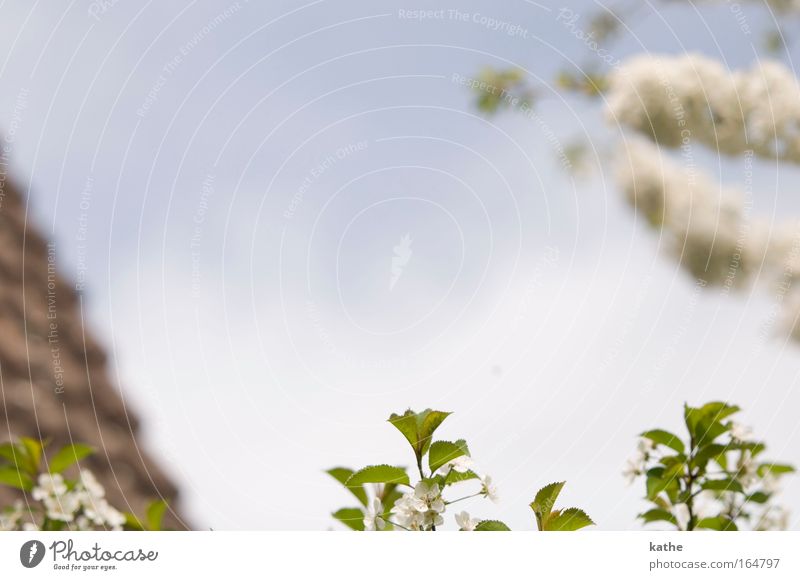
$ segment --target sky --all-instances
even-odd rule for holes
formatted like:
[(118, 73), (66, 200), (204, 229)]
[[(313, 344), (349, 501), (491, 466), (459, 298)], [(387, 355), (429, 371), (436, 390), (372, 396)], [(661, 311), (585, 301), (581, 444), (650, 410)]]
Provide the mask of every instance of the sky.
[[(464, 502), (478, 516), (502, 519), (516, 529), (535, 527), (527, 505), (541, 485), (567, 479), (563, 502), (585, 507), (602, 529), (637, 529), (643, 486), (625, 487), (620, 472), (641, 431), (655, 426), (679, 430), (683, 402), (732, 399), (776, 458), (800, 464), (798, 348), (774, 336), (774, 299), (750, 287), (731, 295), (700, 287), (668, 257), (662, 241), (632, 213), (616, 189), (606, 155), (620, 139), (597, 100), (561, 93), (552, 82), (560, 70), (593, 65), (594, 54), (559, 17), (560, 8), (529, 1), (459, 2), (458, 13), (438, 2), (129, 2), (11, 1), (0, 3), (0, 130), (10, 137), (15, 179), (29, 195), (30, 219), (55, 241), (61, 272), (82, 285), (92, 328), (109, 346), (111, 372), (143, 421), (142, 437), (182, 488), (182, 508), (199, 529), (338, 529), (330, 514), (350, 499), (323, 471), (329, 467), (412, 463), (406, 444), (386, 421), (391, 412), (431, 407), (454, 412), (441, 428), (442, 437), (467, 439), (480, 470), (491, 474), (500, 487), (501, 503)], [(689, 7), (647, 3), (633, 17), (611, 53), (620, 60), (641, 52), (709, 54), (733, 68), (752, 66), (771, 15), (754, 4)], [(528, 73), (539, 94), (533, 114), (480, 115), (464, 82), (486, 66), (517, 66)], [(797, 168), (755, 162), (755, 212), (773, 219), (800, 211)], [(571, 175), (559, 163), (558, 149), (578, 139), (590, 144), (591, 174)], [(741, 165), (705, 152), (698, 156), (710, 173), (735, 184)], [(800, 483), (787, 481), (783, 502), (793, 509), (792, 529), (800, 529)], [(563, 5), (584, 23), (602, 4), (575, 1)], [(420, 20), (415, 10), (443, 11)], [(743, 38), (742, 17), (754, 33)]]

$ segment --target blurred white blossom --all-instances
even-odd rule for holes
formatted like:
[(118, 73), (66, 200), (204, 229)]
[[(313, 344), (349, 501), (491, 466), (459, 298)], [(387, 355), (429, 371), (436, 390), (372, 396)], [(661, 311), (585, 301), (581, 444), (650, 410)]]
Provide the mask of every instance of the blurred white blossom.
[(750, 149), (760, 156), (800, 161), (800, 88), (794, 75), (781, 63), (763, 59), (750, 70), (730, 72), (721, 62), (699, 54), (676, 55), (641, 55), (631, 58), (609, 76), (608, 116), (611, 121), (628, 127), (667, 147), (690, 147), (694, 141), (726, 154), (741, 154)]
[[(67, 523), (80, 530), (99, 528), (121, 529), (126, 520), (124, 515), (109, 504), (105, 497), (105, 491), (90, 471), (83, 469), (78, 480), (71, 490), (60, 474), (41, 474), (31, 492), (31, 497), (42, 504), (45, 514), (48, 519)], [(20, 528), (20, 517), (15, 513), (8, 521), (0, 520), (0, 529), (10, 524), (15, 530)]]
[(789, 525), (789, 512), (778, 506), (771, 506), (766, 509), (757, 522), (755, 529), (758, 531), (782, 531), (788, 529)]
[(731, 436), (735, 439), (739, 441), (749, 441), (753, 435), (753, 431), (750, 427), (743, 425), (737, 422), (732, 422), (731, 427)]
[(61, 475), (45, 473), (40, 475), (37, 481), (38, 485), (33, 488), (31, 495), (34, 500), (38, 501), (42, 501), (47, 498), (52, 497), (59, 497), (67, 492), (67, 487)]
[(627, 460), (622, 473), (628, 485), (632, 484), (637, 477), (643, 474), (646, 463), (649, 458), (654, 446), (652, 440), (645, 438), (641, 438), (637, 445), (637, 449), (633, 456)]
[(671, 513), (675, 518), (678, 529), (682, 531), (687, 531), (690, 520), (690, 513), (687, 504), (683, 503), (679, 503), (671, 506)]

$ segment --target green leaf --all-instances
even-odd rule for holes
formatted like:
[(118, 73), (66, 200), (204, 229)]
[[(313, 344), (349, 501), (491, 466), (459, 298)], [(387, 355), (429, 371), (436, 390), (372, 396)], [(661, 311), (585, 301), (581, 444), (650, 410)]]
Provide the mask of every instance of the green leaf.
[(795, 472), (795, 468), (793, 466), (786, 464), (765, 463), (758, 466), (758, 476), (763, 477), (768, 473), (779, 476), (782, 475)]
[(417, 414), (409, 409), (402, 415), (396, 414), (392, 414), (389, 419), (389, 422), (403, 434), (416, 453), (419, 441)]
[[(684, 474), (686, 466), (685, 462), (678, 459), (679, 455), (674, 458), (662, 458), (662, 462), (665, 466), (665, 469), (663, 473), (663, 477), (668, 480), (680, 477)], [(672, 459), (676, 459), (673, 461), (667, 461)]]
[(420, 436), (419, 440), (422, 445), (422, 454), (426, 453), (431, 443), (433, 434), (435, 431), (441, 424), (451, 413), (447, 412), (433, 411), (429, 409), (425, 411), (420, 432)]
[(678, 481), (676, 477), (671, 477), (665, 476), (665, 468), (661, 467), (655, 467), (647, 471), (646, 487), (648, 500), (654, 501), (658, 494), (670, 488), (678, 487)]
[(594, 524), (590, 517), (582, 510), (577, 508), (569, 508), (547, 519), (544, 531), (575, 531)]
[(718, 517), (704, 518), (698, 521), (696, 525), (697, 528), (708, 529), (719, 531), (737, 531), (738, 529), (735, 523), (731, 520), (723, 516), (716, 516)]
[(161, 500), (153, 501), (147, 506), (146, 515), (149, 531), (161, 531), (162, 528), (163, 518), (168, 506), (166, 500)]
[(368, 483), (389, 483), (410, 485), (409, 478), (404, 468), (387, 465), (384, 464), (366, 467), (352, 474), (345, 483), (346, 487), (359, 486)]
[(26, 453), (24, 449), (20, 449), (20, 447), (9, 442), (7, 442), (0, 445), (0, 457), (7, 460), (11, 465), (20, 468), (25, 469), (25, 463)]
[(17, 468), (8, 466), (0, 468), (0, 484), (5, 485), (26, 491), (30, 491), (33, 487), (33, 479), (26, 473), (17, 469)]
[(536, 516), (538, 526), (539, 530), (543, 530), (558, 497), (566, 482), (554, 482), (540, 489), (537, 493), (534, 500), (530, 505)]
[(364, 513), (360, 508), (343, 508), (332, 514), (334, 518), (335, 518), (350, 528), (356, 531), (365, 531), (364, 521), (363, 523)]
[(66, 526), (66, 522), (56, 520), (52, 519), (46, 519), (42, 527), (42, 531), (60, 531), (64, 530)]
[(445, 485), (451, 485), (453, 484), (481, 478), (480, 476), (473, 471), (469, 470), (463, 473), (458, 472), (454, 470), (450, 470), (445, 478)]
[(459, 440), (455, 442), (443, 441), (437, 441), (431, 444), (428, 458), (430, 471), (433, 473), (450, 461), (462, 456), (469, 455), (469, 451), (465, 440)]
[(134, 514), (129, 512), (125, 512), (124, 515), (125, 519), (124, 528), (128, 530), (135, 531), (145, 531), (145, 527), (139, 518)]
[(685, 447), (683, 442), (675, 435), (667, 431), (659, 429), (647, 431), (641, 434), (642, 437), (649, 439), (658, 445), (664, 445), (673, 449), (681, 454), (685, 452)]
[(723, 402), (711, 402), (699, 408), (685, 407), (685, 421), (695, 446), (699, 447), (712, 442), (718, 437), (730, 429), (730, 424), (723, 424), (722, 420), (739, 411), (739, 407), (733, 406)]
[[(715, 443), (711, 443), (701, 447), (692, 460), (691, 463), (692, 468), (699, 468), (704, 471), (709, 461), (714, 460), (720, 462), (726, 452), (730, 450), (730, 446)], [(721, 461), (725, 464), (724, 460)]]
[(767, 502), (771, 495), (764, 492), (758, 491), (751, 494), (746, 497), (746, 501), (747, 501), (759, 504), (763, 504)]
[(403, 415), (393, 414), (389, 417), (389, 422), (393, 424), (405, 437), (412, 447), (418, 460), (425, 454), (430, 446), (433, 434), (438, 427), (451, 413), (447, 412), (435, 411), (430, 409), (417, 413), (409, 409)]
[(61, 448), (52, 458), (49, 462), (49, 471), (52, 473), (60, 473), (75, 463), (94, 453), (94, 449), (87, 445), (76, 443)]
[(500, 521), (496, 520), (481, 520), (476, 526), (474, 531), (511, 531), (509, 527), (504, 523)]
[(719, 491), (744, 493), (744, 490), (740, 482), (734, 479), (723, 479), (719, 480), (706, 480), (701, 484), (701, 488), (705, 490)]
[(39, 470), (41, 461), (43, 446), (41, 442), (27, 437), (20, 437), (20, 442), (25, 452), (26, 464), (26, 469), (31, 476), (35, 477)]
[(646, 523), (649, 523), (659, 521), (665, 521), (677, 526), (677, 522), (674, 516), (668, 510), (654, 508), (638, 516), (641, 519)]
[(326, 472), (349, 490), (359, 501), (363, 506), (367, 506), (368, 502), (368, 499), (366, 491), (363, 486), (347, 486), (347, 480), (353, 475), (354, 471), (348, 468), (341, 467), (338, 467), (327, 470)]
[(703, 419), (697, 427), (697, 432), (696, 439), (698, 447), (711, 443), (718, 437), (731, 429), (731, 425), (721, 423), (717, 421)]
[(730, 404), (726, 402), (711, 402), (702, 406), (699, 410), (704, 416), (710, 420), (717, 421), (721, 421), (734, 414), (739, 412), (741, 410), (738, 406)]

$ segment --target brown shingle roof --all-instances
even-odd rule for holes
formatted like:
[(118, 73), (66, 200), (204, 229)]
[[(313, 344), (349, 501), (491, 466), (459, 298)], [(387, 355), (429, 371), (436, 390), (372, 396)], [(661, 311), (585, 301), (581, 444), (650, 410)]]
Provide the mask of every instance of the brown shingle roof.
[[(72, 442), (89, 443), (99, 451), (85, 462), (105, 487), (112, 506), (142, 515), (148, 501), (163, 497), (169, 501), (173, 511), (165, 519), (167, 526), (178, 529), (187, 527), (174, 509), (177, 489), (137, 442), (138, 421), (113, 384), (105, 366), (106, 356), (87, 328), (82, 325), (78, 299), (73, 287), (55, 271), (52, 249), (26, 220), (23, 199), (6, 180), (0, 202), (0, 441), (25, 436), (52, 440), (51, 449)], [(15, 491), (0, 487), (0, 506), (7, 505)]]

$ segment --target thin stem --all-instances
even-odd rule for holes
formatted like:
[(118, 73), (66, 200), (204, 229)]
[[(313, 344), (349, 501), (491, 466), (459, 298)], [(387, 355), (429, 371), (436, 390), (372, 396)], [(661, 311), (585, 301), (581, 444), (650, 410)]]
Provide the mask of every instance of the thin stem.
[(695, 493), (693, 490), (696, 474), (692, 472), (691, 464), (694, 457), (694, 450), (695, 444), (693, 436), (690, 436), (690, 449), (689, 460), (687, 466), (688, 475), (687, 484), (687, 491), (689, 495), (686, 503), (689, 515), (689, 520), (687, 526), (687, 531), (692, 531), (695, 525), (694, 502)]
[(464, 500), (476, 497), (482, 495), (482, 492), (478, 492), (455, 500), (445, 502), (446, 505), (450, 505)]
[(397, 523), (387, 519), (385, 521), (393, 526), (394, 526), (398, 527), (406, 531), (411, 531), (410, 529), (403, 526)]

